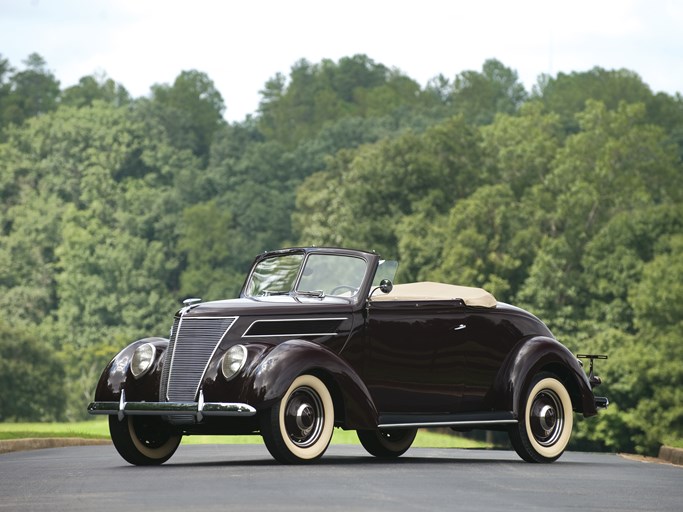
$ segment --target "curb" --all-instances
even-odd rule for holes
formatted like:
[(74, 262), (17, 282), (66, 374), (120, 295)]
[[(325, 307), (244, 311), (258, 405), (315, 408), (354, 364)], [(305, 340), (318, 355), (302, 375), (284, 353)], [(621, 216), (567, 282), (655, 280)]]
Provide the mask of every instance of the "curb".
[(679, 465), (683, 465), (683, 449), (666, 446), (661, 446), (659, 453), (659, 458), (673, 464)]
[(29, 438), (25, 439), (5, 440), (0, 441), (0, 454), (18, 451), (22, 451), (49, 448), (56, 448), (74, 446), (105, 445), (111, 444), (111, 440), (101, 439), (75, 438)]

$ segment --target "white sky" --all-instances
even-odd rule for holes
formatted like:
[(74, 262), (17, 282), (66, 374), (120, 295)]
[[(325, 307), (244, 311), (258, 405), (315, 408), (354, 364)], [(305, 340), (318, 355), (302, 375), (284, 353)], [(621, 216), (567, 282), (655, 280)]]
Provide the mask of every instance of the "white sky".
[(335, 60), (362, 52), (378, 63), (398, 69), (423, 85), (439, 73), (451, 79), (464, 70), (479, 70), (486, 59), (495, 58), (516, 71), (528, 91), (535, 84), (539, 74), (590, 70), (594, 65), (609, 69), (627, 68), (638, 73), (654, 92), (683, 93), (683, 0), (466, 0), (288, 0), (230, 0), (0, 0), (0, 54), (16, 68), (23, 68), (23, 61), (32, 51), (41, 54), (64, 88), (76, 84), (82, 76), (103, 72), (121, 84), (135, 97), (147, 95), (154, 83), (172, 83), (181, 71), (194, 69), (207, 73), (225, 99), (227, 120), (238, 121), (256, 111), (264, 83), (279, 71), (288, 76), (291, 66), (302, 57), (315, 64), (324, 58)]

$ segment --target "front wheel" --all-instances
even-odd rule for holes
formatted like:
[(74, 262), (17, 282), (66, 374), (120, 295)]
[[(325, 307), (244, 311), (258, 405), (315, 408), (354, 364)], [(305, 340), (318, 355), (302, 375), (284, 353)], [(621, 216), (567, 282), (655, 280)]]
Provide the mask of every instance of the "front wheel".
[(112, 441), (119, 454), (128, 462), (134, 465), (159, 465), (167, 461), (175, 452), (181, 441), (182, 435), (173, 432), (168, 425), (158, 417), (150, 416), (128, 416), (120, 420), (113, 414), (109, 419), (109, 428)]
[(518, 424), (510, 428), (509, 436), (514, 449), (523, 460), (530, 462), (546, 463), (555, 461), (562, 455), (569, 441), (573, 425), (573, 416), (571, 400), (568, 392), (563, 383), (550, 373), (540, 373), (531, 383), (523, 401), (520, 405), (520, 415)]
[(334, 408), (332, 398), (325, 384), (314, 375), (301, 375), (294, 380), (281, 400), (268, 410), (263, 412), (261, 418), (261, 434), (268, 450), (277, 461), (287, 464), (306, 463), (312, 462), (321, 457), (328, 447), (334, 429)]
[(417, 432), (417, 428), (410, 428), (408, 429), (394, 429), (386, 430), (382, 429), (372, 430), (358, 430), (357, 435), (362, 445), (370, 454), (380, 458), (394, 458), (398, 457), (407, 451), (412, 444), (416, 436)]

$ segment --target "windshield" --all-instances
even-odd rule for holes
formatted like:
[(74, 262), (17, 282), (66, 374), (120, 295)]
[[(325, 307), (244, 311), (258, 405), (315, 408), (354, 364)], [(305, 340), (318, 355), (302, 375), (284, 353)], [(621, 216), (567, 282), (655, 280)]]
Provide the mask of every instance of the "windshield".
[(355, 296), (361, 286), (366, 272), (367, 262), (361, 258), (347, 255), (312, 253), (304, 260), (304, 254), (292, 254), (280, 255), (264, 259), (257, 264), (252, 273), (245, 289), (245, 295), (249, 296), (292, 295), (303, 295), (321, 297), (328, 295), (351, 297)]
[(245, 292), (247, 296), (261, 296), (283, 294), (289, 293), (293, 289), (304, 255), (302, 254), (289, 254), (265, 259), (258, 263), (253, 272), (247, 285)]

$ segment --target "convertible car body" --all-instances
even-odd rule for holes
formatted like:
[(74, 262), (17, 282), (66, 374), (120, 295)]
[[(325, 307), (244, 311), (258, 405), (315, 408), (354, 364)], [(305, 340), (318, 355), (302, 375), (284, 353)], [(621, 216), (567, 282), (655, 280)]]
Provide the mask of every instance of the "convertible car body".
[(109, 415), (110, 436), (124, 460), (137, 465), (160, 464), (172, 457), (184, 434), (260, 434), (273, 457), (284, 463), (312, 462), (324, 454), (335, 427), (356, 430), (363, 447), (377, 457), (396, 457), (408, 450), (419, 427), (451, 427), (456, 430), (479, 428), (507, 431), (517, 453), (529, 462), (552, 462), (564, 452), (572, 432), (573, 410), (588, 417), (607, 405), (607, 398), (595, 397), (592, 390), (601, 381), (592, 373), (593, 359), (606, 356), (588, 355), (592, 369), (587, 376), (580, 361), (556, 339), (539, 319), (519, 308), (499, 302), (483, 289), (436, 283), (391, 284), (396, 263), (382, 260), (376, 253), (336, 248), (294, 248), (258, 255), (237, 299), (201, 303), (200, 299), (188, 299), (174, 317), (169, 339), (158, 337), (139, 339), (117, 354), (101, 375), (89, 413)]

